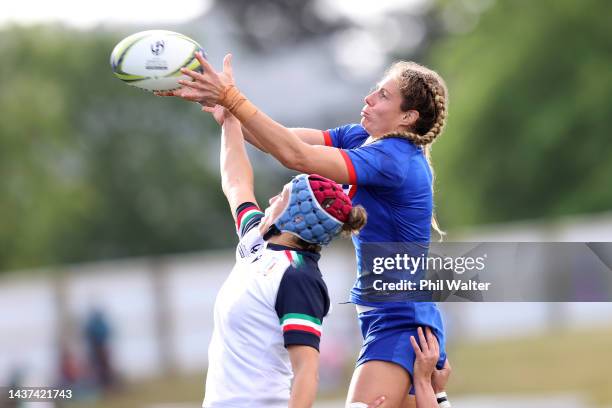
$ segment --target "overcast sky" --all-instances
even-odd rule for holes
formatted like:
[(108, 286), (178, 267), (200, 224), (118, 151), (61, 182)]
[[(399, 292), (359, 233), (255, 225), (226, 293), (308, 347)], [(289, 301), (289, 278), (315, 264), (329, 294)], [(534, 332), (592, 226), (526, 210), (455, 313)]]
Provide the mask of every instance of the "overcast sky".
[[(60, 22), (73, 26), (86, 29), (101, 23), (132, 23), (136, 24), (151, 23), (178, 23), (185, 22), (206, 12), (213, 3), (213, 0), (181, 0), (179, 8), (178, 3), (159, 0), (105, 0), (76, 2), (72, 0), (54, 0), (4, 1), (0, 2), (0, 26), (9, 23), (29, 24), (45, 22)], [(329, 13), (330, 17), (337, 15), (343, 15), (360, 22), (377, 17), (384, 13), (399, 9), (411, 8), (416, 9), (422, 8), (430, 0), (317, 0), (317, 7)]]

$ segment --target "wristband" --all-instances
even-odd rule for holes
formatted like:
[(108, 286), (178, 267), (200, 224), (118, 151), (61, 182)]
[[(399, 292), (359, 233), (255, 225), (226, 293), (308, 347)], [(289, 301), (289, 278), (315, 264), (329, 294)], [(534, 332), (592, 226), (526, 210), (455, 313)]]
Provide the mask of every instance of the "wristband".
[(233, 85), (228, 85), (222, 90), (217, 103), (225, 107), (226, 108), (243, 123), (257, 113), (258, 109)]
[(450, 402), (449, 402), (447, 397), (447, 393), (445, 391), (435, 394), (438, 404), (440, 408), (450, 408), (451, 406)]

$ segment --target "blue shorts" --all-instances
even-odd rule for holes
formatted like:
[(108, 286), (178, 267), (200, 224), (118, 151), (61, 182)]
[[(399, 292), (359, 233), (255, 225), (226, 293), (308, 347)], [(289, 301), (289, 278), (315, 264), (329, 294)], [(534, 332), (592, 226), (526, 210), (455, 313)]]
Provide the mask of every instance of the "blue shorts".
[[(413, 370), (415, 358), (415, 354), (410, 341), (410, 336), (415, 336), (418, 342), (417, 328), (429, 326), (437, 338), (440, 346), (440, 358), (437, 364), (438, 370), (443, 367), (446, 359), (444, 329), (440, 312), (435, 303), (423, 302), (414, 302), (399, 306), (384, 306), (358, 314), (361, 331), (364, 340), (356, 366), (374, 360), (393, 362), (403, 367), (410, 375), (411, 383), (413, 383)], [(414, 388), (411, 387), (410, 393), (414, 395)]]

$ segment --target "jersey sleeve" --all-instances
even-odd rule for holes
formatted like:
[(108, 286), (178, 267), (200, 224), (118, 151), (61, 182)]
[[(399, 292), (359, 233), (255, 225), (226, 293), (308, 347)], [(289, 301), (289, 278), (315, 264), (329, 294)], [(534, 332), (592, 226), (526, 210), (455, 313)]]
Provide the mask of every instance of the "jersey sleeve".
[(261, 211), (257, 205), (251, 202), (245, 202), (238, 206), (236, 210), (236, 227), (237, 233), (240, 239), (241, 239), (250, 231), (254, 228), (259, 225), (264, 214)]
[(386, 139), (381, 141), (353, 149), (343, 150), (341, 152), (347, 166), (350, 184), (355, 185), (367, 185), (389, 187), (396, 186), (404, 181), (405, 173), (403, 169), (402, 149), (398, 149), (393, 145), (397, 139)]
[(322, 279), (306, 271), (290, 266), (283, 276), (279, 288), (275, 307), (283, 333), (285, 347), (292, 345), (307, 345), (319, 350), (319, 346), (322, 328), (322, 322), (330, 307), (330, 302), (326, 286)]
[(361, 144), (368, 136), (364, 129), (360, 125), (354, 124), (348, 124), (338, 127), (323, 131), (324, 141), (326, 146), (346, 149), (355, 147)]

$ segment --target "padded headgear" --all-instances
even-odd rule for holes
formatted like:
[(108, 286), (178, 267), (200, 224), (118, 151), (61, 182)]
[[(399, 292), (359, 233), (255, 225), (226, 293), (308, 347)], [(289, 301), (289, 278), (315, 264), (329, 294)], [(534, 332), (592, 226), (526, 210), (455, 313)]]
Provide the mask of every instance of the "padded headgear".
[(318, 175), (300, 174), (291, 181), (290, 196), (287, 206), (273, 225), (282, 232), (288, 232), (297, 236), (307, 242), (326, 246), (340, 231), (344, 222), (348, 220), (352, 205), (350, 198), (345, 194), (340, 186), (333, 181)]

